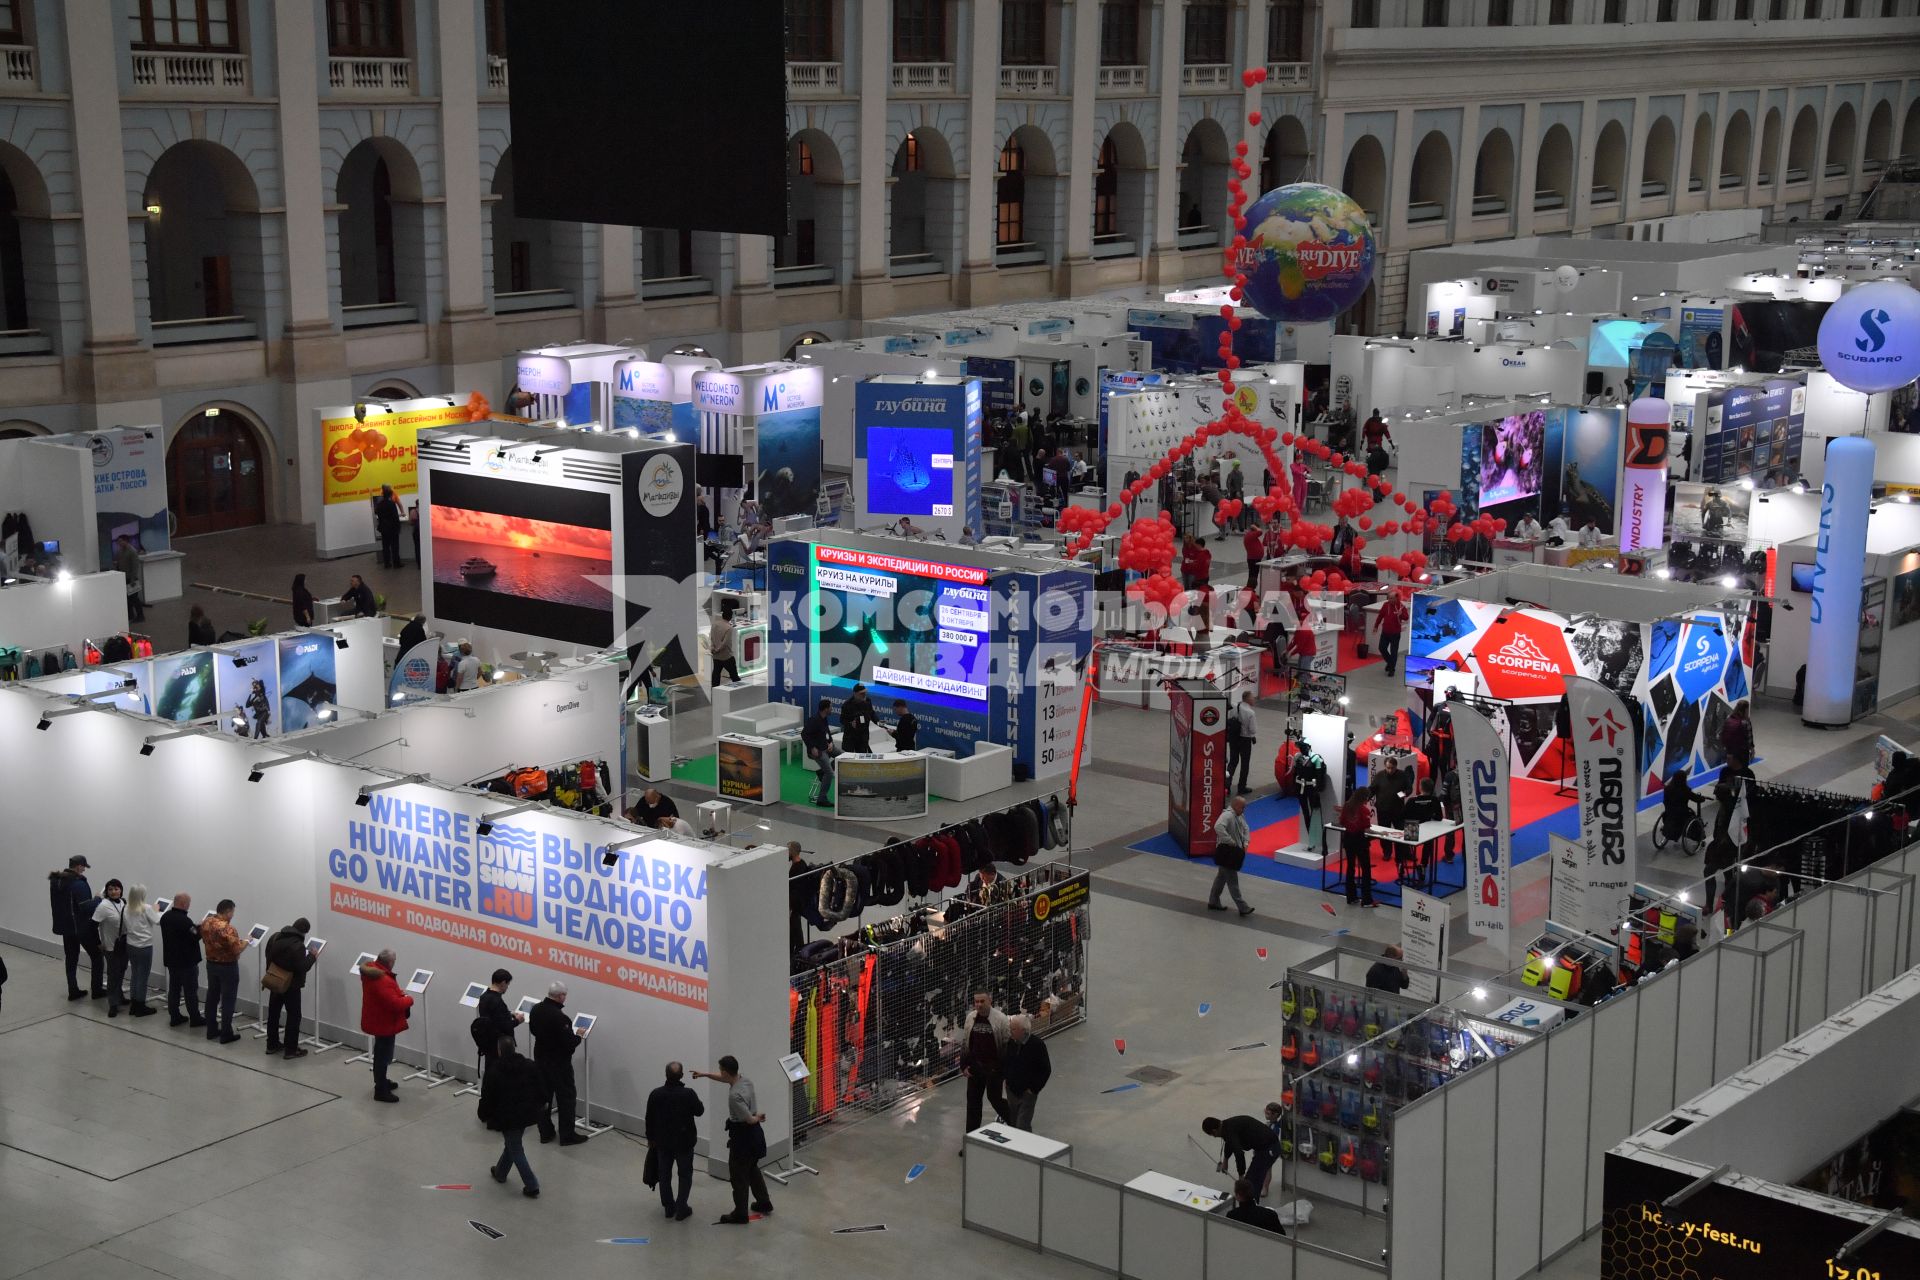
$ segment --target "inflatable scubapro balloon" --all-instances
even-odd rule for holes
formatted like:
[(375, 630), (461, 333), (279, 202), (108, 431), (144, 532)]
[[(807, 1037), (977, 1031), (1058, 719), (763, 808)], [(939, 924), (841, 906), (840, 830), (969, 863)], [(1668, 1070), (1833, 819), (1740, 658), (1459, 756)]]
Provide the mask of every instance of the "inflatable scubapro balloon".
[(1338, 316), (1359, 301), (1373, 277), (1377, 253), (1373, 235), (1362, 208), (1345, 193), (1321, 184), (1299, 183), (1280, 187), (1263, 195), (1247, 209), (1246, 246), (1236, 254), (1236, 263), (1246, 278), (1245, 301), (1261, 313), (1280, 322), (1328, 321)]

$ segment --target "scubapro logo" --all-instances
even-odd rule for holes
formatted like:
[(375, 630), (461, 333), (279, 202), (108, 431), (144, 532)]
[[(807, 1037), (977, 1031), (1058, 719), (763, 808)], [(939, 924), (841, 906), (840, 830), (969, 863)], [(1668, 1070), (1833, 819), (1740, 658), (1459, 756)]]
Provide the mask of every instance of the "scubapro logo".
[(1864, 337), (1854, 339), (1855, 349), (1868, 354), (1880, 351), (1885, 345), (1887, 338), (1884, 326), (1889, 324), (1891, 317), (1887, 311), (1871, 307), (1860, 315), (1859, 324)]
[(664, 517), (673, 513), (679, 506), (685, 490), (684, 473), (676, 458), (663, 454), (647, 461), (642, 468), (637, 488), (637, 496), (642, 507), (650, 516)]

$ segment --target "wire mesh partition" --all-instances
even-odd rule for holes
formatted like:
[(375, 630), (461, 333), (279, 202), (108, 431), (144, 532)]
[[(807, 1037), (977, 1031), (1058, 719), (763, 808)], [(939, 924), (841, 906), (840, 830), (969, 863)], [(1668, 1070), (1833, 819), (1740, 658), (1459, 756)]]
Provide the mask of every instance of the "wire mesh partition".
[(1091, 917), (1088, 872), (1056, 862), (1019, 877), (1006, 897), (980, 905), (960, 895), (860, 929), (840, 957), (793, 976), (790, 989), (791, 1050), (804, 1058), (811, 1074), (794, 1087), (795, 1130), (800, 1133), (837, 1118), (863, 1117), (893, 1106), (959, 1073), (960, 1026), (975, 991), (987, 991), (1002, 1012), (1028, 1015), (1034, 1033), (1045, 1037), (1086, 1017)]

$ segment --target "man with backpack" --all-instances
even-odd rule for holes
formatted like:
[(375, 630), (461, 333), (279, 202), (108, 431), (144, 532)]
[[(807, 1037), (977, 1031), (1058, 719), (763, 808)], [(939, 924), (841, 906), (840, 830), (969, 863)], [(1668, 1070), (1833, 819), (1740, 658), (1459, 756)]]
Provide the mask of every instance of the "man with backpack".
[(92, 918), (95, 900), (85, 874), (91, 868), (87, 858), (78, 854), (71, 856), (66, 869), (48, 873), (52, 931), (62, 939), (69, 1000), (88, 999), (89, 991), (81, 988), (77, 982), (78, 959), (83, 950), (90, 960), (92, 999), (106, 998), (106, 991), (97, 934)]
[[(307, 1056), (308, 1051), (299, 1046), (304, 982), (315, 960), (308, 947), (307, 935), (312, 925), (304, 918), (300, 918), (273, 935), (266, 943), (265, 959), (269, 967), (263, 983), (278, 983), (280, 990), (268, 985), (267, 1054), (279, 1053), (288, 1060)], [(286, 1023), (282, 1031), (282, 1012)]]

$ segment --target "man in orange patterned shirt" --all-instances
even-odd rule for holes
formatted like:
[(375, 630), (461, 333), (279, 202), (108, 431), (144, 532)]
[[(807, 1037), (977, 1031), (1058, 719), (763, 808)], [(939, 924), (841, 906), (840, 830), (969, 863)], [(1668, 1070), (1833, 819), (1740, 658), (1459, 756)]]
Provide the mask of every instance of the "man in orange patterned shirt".
[(231, 922), (236, 908), (232, 899), (223, 899), (202, 923), (200, 932), (207, 970), (206, 1026), (207, 1038), (225, 1044), (237, 1042), (240, 1038), (233, 1030), (233, 1016), (239, 984), (239, 957), (248, 948), (247, 940), (238, 934)]

